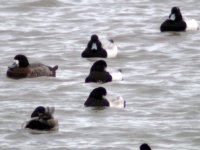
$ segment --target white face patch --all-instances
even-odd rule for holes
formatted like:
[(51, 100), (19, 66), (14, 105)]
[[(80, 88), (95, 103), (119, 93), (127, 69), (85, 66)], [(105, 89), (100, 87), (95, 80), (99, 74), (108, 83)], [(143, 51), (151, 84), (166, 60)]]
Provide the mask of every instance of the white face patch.
[(97, 50), (97, 46), (95, 42), (94, 44), (93, 42), (91, 50), (92, 49), (93, 51), (93, 49)]
[(106, 96), (105, 95), (101, 96), (104, 98), (102, 99), (106, 99)]
[(19, 67), (19, 61), (18, 60), (14, 60), (13, 64), (9, 66), (8, 67), (8, 68), (13, 69), (17, 67)]
[(14, 63), (18, 66), (19, 65), (19, 61), (18, 60), (14, 60)]
[(171, 14), (169, 19), (173, 21), (177, 18), (176, 17), (175, 14)]

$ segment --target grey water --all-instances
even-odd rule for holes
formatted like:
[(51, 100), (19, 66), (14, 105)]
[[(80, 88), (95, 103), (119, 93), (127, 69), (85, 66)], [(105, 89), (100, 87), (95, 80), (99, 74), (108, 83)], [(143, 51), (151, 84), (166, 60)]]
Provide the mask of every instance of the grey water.
[[(168, 16), (172, 6), (179, 6), (184, 17), (200, 20), (200, 0), (163, 1), (159, 0), (109, 0), (105, 1), (95, 0), (6, 0), (0, 0), (0, 86), (0, 150), (7, 150), (87, 150), (138, 150), (141, 143), (146, 142), (155, 150), (198, 150), (200, 145), (200, 115), (199, 111), (200, 103), (199, 99), (200, 95), (200, 31), (194, 31), (175, 33), (161, 33), (159, 29), (160, 25)], [(123, 72), (124, 80), (103, 84), (86, 84), (84, 81), (94, 60), (81, 58), (81, 53), (84, 49), (90, 37), (94, 33), (103, 38), (112, 38), (118, 46), (120, 52), (116, 58), (106, 59), (109, 68), (113, 70), (121, 68)], [(58, 64), (59, 68), (56, 78), (48, 77), (14, 80), (6, 77), (7, 68), (12, 62), (15, 54), (25, 54), (31, 62), (39, 62), (53, 66)], [(33, 134), (21, 128), (24, 121), (28, 120), (33, 109), (40, 105), (55, 107), (55, 116), (59, 121), (59, 131), (42, 134)], [(106, 108), (101, 110), (89, 108), (85, 108), (83, 104), (92, 90), (100, 85), (107, 89), (108, 97), (122, 96), (126, 101), (127, 105), (125, 109)]]

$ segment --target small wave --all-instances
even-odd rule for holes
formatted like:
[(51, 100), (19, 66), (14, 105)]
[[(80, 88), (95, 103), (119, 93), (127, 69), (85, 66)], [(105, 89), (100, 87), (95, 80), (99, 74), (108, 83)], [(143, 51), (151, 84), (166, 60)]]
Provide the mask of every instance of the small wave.
[(29, 7), (60, 7), (64, 5), (65, 5), (65, 4), (57, 0), (36, 0), (38, 1), (28, 2), (23, 5), (25, 5)]

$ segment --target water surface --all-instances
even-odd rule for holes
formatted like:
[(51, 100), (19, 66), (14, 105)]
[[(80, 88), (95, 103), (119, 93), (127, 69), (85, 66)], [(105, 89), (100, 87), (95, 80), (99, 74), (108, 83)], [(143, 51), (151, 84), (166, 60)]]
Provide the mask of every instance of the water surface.
[[(200, 138), (200, 116), (199, 112), (200, 80), (199, 60), (200, 54), (199, 31), (176, 33), (160, 33), (159, 28), (162, 21), (168, 17), (172, 6), (179, 6), (184, 16), (200, 20), (199, 13), (200, 0), (169, 1), (149, 0), (109, 0), (105, 1), (79, 0), (75, 1), (71, 0), (0, 0), (0, 46), (1, 50), (0, 57), (0, 85), (0, 116), (1, 120), (0, 131), (0, 146), (2, 150), (36, 150), (87, 150), (128, 150), (139, 149), (140, 144), (144, 142), (149, 143), (153, 150), (198, 150)], [(115, 58), (106, 60), (109, 68), (113, 70), (121, 68), (124, 75), (124, 80), (105, 84), (85, 84), (84, 81), (94, 60), (84, 59), (80, 57), (90, 37), (94, 32), (102, 38), (112, 38), (119, 47), (119, 55)], [(31, 62), (41, 62), (52, 66), (58, 64), (59, 68), (56, 78), (44, 77), (31, 79), (13, 80), (6, 77), (7, 66), (11, 64), (15, 55), (20, 53), (25, 54)], [(59, 121), (60, 128), (58, 132), (42, 134), (33, 134), (21, 129), (21, 124), (29, 118), (32, 110), (39, 105), (52, 106), (56, 108), (55, 116)], [(106, 108), (101, 110), (86, 108), (83, 105), (91, 90), (99, 86), (104, 86), (107, 90), (109, 97), (123, 96), (127, 103), (127, 107), (123, 109)]]

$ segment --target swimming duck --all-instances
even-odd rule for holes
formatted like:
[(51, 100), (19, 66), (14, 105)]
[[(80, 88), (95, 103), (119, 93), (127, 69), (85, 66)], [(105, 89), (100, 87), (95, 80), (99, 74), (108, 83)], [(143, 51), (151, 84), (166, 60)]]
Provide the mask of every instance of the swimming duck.
[(144, 143), (140, 146), (140, 150), (151, 150), (151, 148), (148, 144)]
[(27, 122), (26, 123), (24, 128), (28, 128), (34, 130), (40, 130), (44, 131), (57, 130), (58, 128), (58, 122), (55, 118), (54, 120), (53, 114), (55, 110), (55, 108), (53, 107), (48, 107), (38, 106), (33, 112), (31, 115), (31, 119)]
[(99, 37), (95, 34), (93, 35), (92, 35), (90, 40), (87, 45), (86, 49), (82, 52), (82, 57), (85, 58), (97, 57), (106, 58), (111, 58), (116, 57), (118, 53), (118, 49), (116, 45), (115, 45), (113, 40), (104, 40), (100, 41)]
[(119, 70), (116, 72), (110, 73), (105, 70), (107, 66), (107, 63), (103, 60), (99, 60), (95, 62), (92, 66), (90, 70), (90, 73), (85, 80), (86, 83), (91, 82), (95, 82), (104, 83), (114, 81), (119, 81), (123, 79), (122, 75), (121, 70)]
[(21, 54), (19, 54), (14, 57), (14, 63), (10, 66), (8, 68), (7, 72), (7, 76), (10, 78), (17, 79), (26, 78), (30, 78), (42, 76), (50, 76), (55, 77), (56, 75), (56, 71), (58, 68), (58, 66), (57, 65), (53, 67), (48, 66), (40, 63), (34, 63), (30, 64), (26, 56)]
[(160, 27), (161, 32), (168, 31), (183, 31), (194, 30), (198, 30), (199, 28), (197, 21), (193, 19), (183, 19), (182, 15), (179, 8), (177, 7), (172, 7), (171, 12), (168, 19), (163, 22)]
[(87, 107), (104, 107), (104, 106), (116, 108), (125, 108), (125, 103), (126, 103), (124, 99), (121, 96), (116, 98), (112, 100), (107, 100), (105, 96), (107, 95), (107, 92), (105, 88), (103, 87), (99, 87), (92, 90), (92, 91), (87, 99), (84, 104)]

